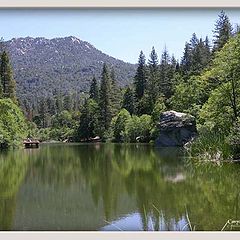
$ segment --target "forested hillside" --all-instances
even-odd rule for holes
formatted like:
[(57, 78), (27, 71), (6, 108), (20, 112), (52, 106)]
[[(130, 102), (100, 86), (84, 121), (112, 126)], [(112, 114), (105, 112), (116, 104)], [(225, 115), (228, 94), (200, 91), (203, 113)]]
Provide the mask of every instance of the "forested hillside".
[(103, 63), (107, 63), (110, 68), (114, 67), (118, 85), (123, 86), (130, 83), (134, 74), (136, 67), (135, 65), (116, 59), (103, 53), (90, 44), (75, 37), (69, 36), (71, 37), (49, 39), (41, 38), (33, 38), (29, 37), (23, 38), (15, 38), (4, 43), (9, 53), (11, 59), (17, 86), (17, 94), (22, 102), (23, 98), (31, 101), (32, 98), (41, 97), (48, 97), (59, 92), (64, 94), (85, 92), (89, 90), (90, 82), (93, 75), (100, 78)]

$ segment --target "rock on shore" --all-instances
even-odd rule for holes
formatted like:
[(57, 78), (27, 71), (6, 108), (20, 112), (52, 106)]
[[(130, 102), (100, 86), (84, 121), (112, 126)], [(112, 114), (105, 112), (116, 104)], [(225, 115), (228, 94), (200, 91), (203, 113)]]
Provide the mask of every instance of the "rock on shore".
[(173, 111), (166, 111), (168, 112), (164, 112), (160, 115), (160, 119), (158, 124), (159, 130), (159, 136), (156, 140), (156, 145), (162, 147), (181, 147), (183, 146), (194, 138), (197, 134), (196, 123), (195, 118), (191, 115), (184, 113)]

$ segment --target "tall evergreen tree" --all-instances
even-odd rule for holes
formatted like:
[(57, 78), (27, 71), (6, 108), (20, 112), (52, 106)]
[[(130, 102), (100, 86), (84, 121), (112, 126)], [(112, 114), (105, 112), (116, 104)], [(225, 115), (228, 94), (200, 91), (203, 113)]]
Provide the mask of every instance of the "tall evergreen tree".
[(98, 133), (99, 124), (98, 123), (99, 113), (99, 109), (98, 105), (95, 100), (91, 99), (86, 100), (81, 110), (80, 120), (80, 124), (78, 130), (78, 135), (79, 137), (87, 140), (92, 137), (95, 137)]
[(232, 31), (233, 29), (231, 24), (229, 18), (224, 11), (221, 11), (220, 15), (219, 15), (215, 25), (214, 33), (214, 37), (213, 44), (214, 42), (213, 48), (213, 52), (220, 50), (230, 38), (232, 35)]
[(150, 59), (149, 57), (148, 64), (151, 72), (152, 71), (156, 71), (158, 70), (158, 66), (159, 62), (157, 54), (154, 47), (152, 47), (152, 50), (150, 54)]
[(141, 50), (138, 61), (138, 65), (135, 77), (134, 77), (135, 95), (136, 99), (139, 100), (143, 97), (146, 86), (147, 79), (146, 66), (146, 60), (145, 56)]
[(99, 99), (99, 89), (97, 81), (95, 77), (93, 77), (90, 87), (89, 93), (90, 97), (90, 98), (94, 100), (98, 103)]
[(16, 85), (14, 78), (13, 80), (13, 75), (12, 68), (10, 62), (9, 57), (6, 51), (3, 51), (1, 58), (1, 63), (0, 72), (2, 85), (3, 97), (7, 98), (11, 98), (14, 102), (18, 101), (16, 99), (16, 89), (15, 91)]
[(121, 90), (117, 84), (116, 77), (114, 69), (112, 69), (111, 74), (111, 98), (112, 110), (112, 114), (113, 116), (117, 115), (121, 107), (121, 99), (122, 97)]
[(1, 77), (0, 79), (0, 100), (3, 96), (3, 90), (2, 86)]
[(194, 33), (190, 41), (190, 43), (186, 43), (185, 45), (184, 54), (181, 63), (181, 68), (184, 79), (188, 79), (190, 75), (199, 75), (202, 71), (209, 63), (211, 60), (211, 52), (208, 38), (207, 36), (204, 42), (202, 38), (198, 39), (195, 33)]
[(0, 54), (2, 54), (5, 49), (5, 43), (3, 38), (1, 36), (0, 41)]
[(193, 32), (192, 37), (190, 40), (190, 46), (191, 50), (195, 49), (198, 45), (199, 43), (199, 39), (197, 37), (196, 33), (194, 33)]
[(125, 91), (123, 98), (122, 108), (126, 109), (131, 115), (134, 114), (135, 111), (134, 106), (134, 93), (133, 91), (129, 86)]
[(180, 65), (183, 75), (187, 76), (189, 73), (191, 69), (191, 64), (192, 58), (191, 47), (189, 43), (187, 42), (186, 41), (183, 55), (181, 62), (181, 67)]
[(148, 96), (149, 108), (150, 113), (153, 110), (154, 104), (157, 98), (159, 91), (159, 62), (157, 54), (154, 47), (153, 47), (150, 55), (150, 59), (148, 61), (149, 75), (148, 73), (147, 88), (146, 95)]
[(103, 67), (101, 79), (100, 94), (100, 99), (99, 103), (100, 109), (100, 122), (102, 129), (102, 133), (107, 130), (110, 126), (111, 121), (112, 117), (112, 111), (111, 92), (111, 81), (110, 74), (108, 68), (106, 64), (104, 64)]
[[(200, 38), (197, 43), (193, 48), (192, 46), (192, 55), (191, 70), (191, 74), (200, 74), (200, 73), (203, 69), (205, 64), (204, 61), (204, 56), (205, 46), (203, 40), (202, 42), (202, 38)], [(197, 37), (196, 38), (197, 40)]]
[(161, 95), (165, 96), (166, 99), (170, 98), (172, 94), (173, 80), (174, 75), (175, 71), (175, 66), (176, 62), (175, 58), (171, 59), (173, 60), (173, 63), (172, 63), (168, 52), (166, 48), (166, 46), (162, 54), (160, 68), (160, 77), (159, 88), (158, 86), (159, 91), (158, 98), (160, 94)]

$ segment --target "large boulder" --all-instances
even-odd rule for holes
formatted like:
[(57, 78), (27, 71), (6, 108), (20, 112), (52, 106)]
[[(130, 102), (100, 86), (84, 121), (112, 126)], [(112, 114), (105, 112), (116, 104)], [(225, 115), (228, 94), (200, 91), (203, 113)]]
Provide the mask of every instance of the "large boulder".
[(159, 135), (157, 139), (156, 140), (156, 145), (162, 147), (176, 147), (180, 146), (181, 147), (192, 140), (197, 134), (196, 123), (195, 118), (191, 115), (184, 113), (173, 111), (166, 111), (168, 112), (163, 112), (160, 116), (160, 120), (158, 124), (159, 131)]

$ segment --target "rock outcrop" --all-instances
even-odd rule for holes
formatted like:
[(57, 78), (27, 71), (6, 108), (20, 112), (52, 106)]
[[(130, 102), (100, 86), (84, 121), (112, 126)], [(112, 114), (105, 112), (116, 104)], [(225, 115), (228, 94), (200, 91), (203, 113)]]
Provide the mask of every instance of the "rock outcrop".
[(160, 120), (158, 125), (159, 129), (159, 136), (156, 141), (156, 145), (162, 147), (181, 147), (192, 140), (197, 134), (196, 123), (195, 118), (191, 115), (184, 113), (173, 111), (166, 111), (168, 112), (163, 112), (160, 116)]

